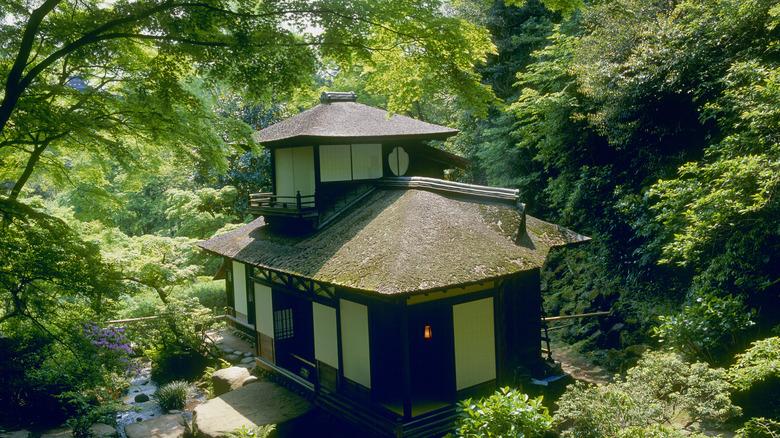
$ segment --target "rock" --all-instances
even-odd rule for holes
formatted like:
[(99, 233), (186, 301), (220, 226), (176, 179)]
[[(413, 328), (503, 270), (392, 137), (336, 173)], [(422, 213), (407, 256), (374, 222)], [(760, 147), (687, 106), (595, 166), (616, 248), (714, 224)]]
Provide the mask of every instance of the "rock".
[(222, 344), (218, 344), (217, 347), (219, 349), (224, 353), (227, 354), (232, 354), (234, 351), (235, 350), (226, 345)]
[(253, 362), (247, 363), (238, 364), (235, 366), (247, 369), (250, 374), (257, 368), (257, 365), (255, 361), (251, 361)]
[(259, 378), (255, 376), (248, 376), (242, 383), (242, 387), (250, 384), (259, 382)]
[(242, 356), (240, 356), (233, 354), (227, 354), (222, 358), (225, 360), (232, 363), (237, 363), (241, 360)]
[(28, 438), (30, 434), (30, 432), (26, 430), (19, 430), (21, 431), (7, 432), (0, 432), (0, 438)]
[(254, 362), (254, 358), (252, 357), (245, 357), (239, 362), (242, 364), (252, 363)]
[(186, 423), (181, 414), (170, 414), (137, 423), (130, 424), (124, 427), (127, 438), (183, 438), (187, 430)]
[(251, 352), (245, 352), (244, 355), (246, 357), (252, 357), (255, 355)]
[(56, 429), (43, 433), (40, 438), (71, 438), (73, 432), (71, 428), (66, 427), (62, 428)]
[(146, 394), (143, 393), (139, 394), (134, 397), (134, 401), (137, 403), (142, 403), (147, 402), (151, 399), (150, 398), (147, 394)]
[(625, 351), (631, 355), (639, 357), (640, 356), (647, 350), (647, 346), (640, 344), (636, 344), (638, 345), (633, 345), (625, 348)]
[(115, 428), (109, 425), (100, 423), (96, 423), (91, 426), (89, 430), (95, 438), (114, 438), (118, 436), (118, 432)]
[(219, 396), (242, 386), (243, 381), (250, 376), (249, 372), (247, 369), (239, 367), (231, 367), (215, 371), (211, 376), (215, 396)]
[(244, 426), (249, 427), (256, 427), (268, 424), (277, 424), (297, 417), (311, 410), (313, 406), (305, 399), (271, 382), (259, 382), (235, 390), (210, 400), (203, 404), (196, 407), (194, 413), (193, 424), (198, 431), (198, 438), (217, 438)]

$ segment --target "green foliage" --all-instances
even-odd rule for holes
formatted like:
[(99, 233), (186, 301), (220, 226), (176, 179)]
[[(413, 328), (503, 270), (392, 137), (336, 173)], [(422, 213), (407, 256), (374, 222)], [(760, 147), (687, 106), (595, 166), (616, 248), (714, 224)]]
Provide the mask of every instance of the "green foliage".
[(226, 304), (225, 289), (225, 284), (224, 280), (215, 280), (205, 277), (198, 277), (197, 283), (189, 284), (181, 288), (174, 292), (174, 296), (183, 298), (197, 298), (201, 306), (211, 310), (213, 314), (217, 315), (224, 314), (224, 308)]
[(116, 274), (103, 260), (97, 247), (85, 241), (63, 221), (17, 201), (0, 198), (0, 256), (5, 261), (0, 268), (0, 295), (5, 305), (0, 311), (0, 330), (5, 337), (0, 341), (3, 359), (0, 363), (0, 411), (11, 420), (25, 423), (31, 421), (62, 421), (73, 414), (74, 406), (68, 405), (69, 394), (88, 394), (96, 407), (110, 399), (117, 384), (117, 374), (124, 371), (124, 356), (110, 355), (113, 360), (103, 361), (105, 350), (82, 336), (85, 321), (95, 316), (97, 312), (110, 310), (119, 285), (115, 280)]
[(264, 426), (252, 427), (243, 426), (235, 430), (229, 434), (230, 437), (243, 438), (267, 438), (275, 431), (276, 425), (273, 424), (263, 425)]
[(780, 422), (771, 419), (760, 417), (752, 418), (745, 423), (737, 432), (737, 437), (742, 438), (776, 438), (780, 437)]
[(210, 333), (217, 324), (210, 310), (201, 306), (196, 298), (179, 299), (172, 296), (167, 304), (158, 306), (157, 313), (160, 317), (150, 321), (137, 337), (152, 362), (152, 378), (156, 381), (162, 383), (178, 380), (194, 380), (202, 375), (204, 369), (215, 356), (213, 344), (208, 341)]
[(217, 370), (231, 367), (233, 365), (231, 363), (219, 357), (215, 366), (209, 366), (205, 368), (203, 374), (199, 380), (198, 387), (202, 390), (207, 394), (207, 398), (211, 399), (215, 396), (213, 384), (212, 375)]
[(166, 411), (175, 410), (181, 410), (185, 405), (190, 392), (191, 385), (186, 381), (180, 380), (176, 380), (163, 385), (157, 389), (154, 398), (162, 409)]
[[(214, 114), (207, 97), (196, 90), (229, 83), (232, 91), (267, 103), (309, 85), (319, 58), (327, 57), (347, 66), (360, 62), (376, 72), (371, 85), (395, 96), (390, 108), (397, 111), (410, 107), (418, 96), (449, 88), (478, 108), (493, 97), (489, 89), (480, 84), (473, 67), (493, 49), (486, 31), (465, 21), (443, 15), (440, 1), (385, 2), (332, 0), (283, 0), (272, 2), (239, 1), (228, 3), (213, 1), (182, 4), (157, 1), (105, 5), (94, 1), (76, 4), (54, 0), (33, 9), (23, 1), (15, 0), (3, 6), (5, 20), (0, 27), (0, 38), (7, 43), (0, 59), (0, 73), (5, 91), (0, 102), (0, 159), (6, 164), (0, 172), (0, 179), (15, 181), (11, 197), (18, 197), (35, 169), (45, 167), (53, 182), (61, 185), (69, 179), (99, 181), (115, 163), (127, 169), (152, 171), (170, 159), (200, 167), (224, 167), (225, 140), (252, 145), (250, 126)], [(70, 178), (83, 159), (98, 165), (82, 169), (78, 178)], [(322, 30), (315, 35), (308, 30), (311, 26)]]
[(730, 296), (722, 298), (711, 292), (699, 296), (694, 304), (685, 307), (679, 314), (670, 316), (660, 316), (661, 325), (656, 328), (655, 332), (661, 342), (670, 347), (675, 349), (693, 360), (702, 359), (713, 365), (721, 362), (724, 358), (733, 356), (734, 349), (740, 347), (738, 335), (746, 329), (754, 325), (751, 312), (747, 310), (741, 301)]
[(225, 186), (220, 189), (205, 188), (192, 191), (173, 188), (167, 190), (165, 194), (169, 207), (165, 210), (166, 217), (171, 224), (165, 228), (174, 237), (186, 237), (200, 239), (210, 238), (217, 231), (229, 223), (241, 222), (239, 216), (233, 211), (233, 207), (237, 201), (238, 193), (235, 187)]
[(568, 422), (572, 425), (563, 432), (563, 436), (587, 437), (656, 436), (681, 436), (679, 432), (671, 430), (679, 423), (687, 428), (696, 423), (707, 425), (719, 424), (739, 414), (740, 410), (729, 402), (729, 388), (725, 371), (718, 369), (712, 369), (701, 363), (688, 364), (675, 355), (666, 353), (650, 352), (644, 356), (637, 366), (629, 370), (623, 379), (603, 385), (587, 385), (579, 382), (567, 390), (558, 402), (559, 408), (554, 419), (559, 422)]
[(780, 337), (770, 337), (753, 343), (745, 352), (736, 356), (736, 361), (729, 369), (729, 378), (738, 391), (734, 396), (734, 401), (742, 407), (746, 415), (773, 418), (780, 416)]
[(104, 262), (97, 247), (84, 241), (61, 220), (17, 201), (0, 198), (0, 257), (5, 261), (0, 268), (0, 293), (4, 302), (10, 304), (0, 312), (0, 323), (11, 318), (26, 318), (44, 324), (56, 316), (58, 304), (62, 299), (82, 300), (86, 303), (100, 309), (104, 297), (111, 297), (111, 271)]
[(41, 426), (58, 426), (70, 418), (79, 418), (84, 416), (107, 415), (116, 410), (113, 400), (120, 396), (125, 387), (124, 380), (128, 364), (121, 359), (127, 355), (107, 354), (105, 346), (93, 344), (94, 339), (82, 336), (86, 322), (80, 314), (85, 308), (78, 306), (62, 306), (70, 308), (59, 315), (58, 327), (61, 331), (53, 332), (47, 331), (28, 320), (11, 319), (3, 324), (3, 333), (8, 337), (0, 340), (0, 349), (3, 359), (0, 364), (0, 405), (3, 409), (0, 420), (20, 424), (37, 424)]
[(532, 399), (527, 395), (507, 387), (499, 390), (489, 397), (474, 401), (470, 399), (458, 403), (459, 414), (456, 432), (459, 437), (542, 437), (552, 428), (552, 420), (546, 407), (542, 405), (542, 396)]
[(90, 427), (96, 423), (100, 423), (110, 425), (116, 425), (116, 418), (120, 402), (111, 400), (104, 404), (96, 404), (95, 400), (88, 396), (92, 394), (67, 393), (63, 394), (73, 409), (74, 415), (67, 420), (66, 424), (72, 429), (72, 436), (75, 438), (89, 438), (93, 437)]
[[(693, 341), (683, 338), (673, 340), (702, 350), (699, 360), (725, 361), (751, 337), (746, 320), (755, 321), (757, 331), (777, 325), (779, 241), (778, 166), (778, 49), (777, 2), (773, 0), (724, 0), (688, 1), (623, 0), (593, 3), (559, 25), (533, 54), (536, 60), (518, 71), (517, 92), (508, 99), (510, 114), (500, 113), (474, 135), (478, 172), (494, 183), (519, 188), (530, 212), (593, 237), (585, 278), (597, 277), (599, 281), (582, 280), (572, 268), (572, 279), (559, 282), (576, 301), (556, 303), (551, 307), (586, 306), (589, 294), (598, 296), (596, 308), (649, 308), (659, 304), (658, 296), (677, 304), (688, 293), (687, 305), (679, 319), (694, 323), (686, 329), (698, 333)], [(719, 307), (728, 320), (707, 317), (712, 307)], [(615, 343), (593, 339), (602, 348)], [(626, 322), (643, 316), (623, 314)], [(747, 317), (736, 313), (757, 309)], [(564, 290), (550, 288), (551, 293), (564, 294)]]
[(730, 379), (736, 388), (742, 390), (746, 390), (773, 377), (780, 378), (780, 337), (772, 337), (754, 342), (750, 348), (743, 353), (736, 356), (736, 362), (730, 367), (729, 371)]

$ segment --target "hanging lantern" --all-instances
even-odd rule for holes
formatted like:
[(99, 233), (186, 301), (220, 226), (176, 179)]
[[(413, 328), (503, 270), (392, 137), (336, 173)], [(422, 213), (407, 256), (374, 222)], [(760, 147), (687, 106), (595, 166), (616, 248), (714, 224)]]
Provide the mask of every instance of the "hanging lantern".
[(430, 325), (426, 325), (424, 328), (424, 338), (427, 339), (431, 339), (432, 337), (432, 332), (431, 327)]

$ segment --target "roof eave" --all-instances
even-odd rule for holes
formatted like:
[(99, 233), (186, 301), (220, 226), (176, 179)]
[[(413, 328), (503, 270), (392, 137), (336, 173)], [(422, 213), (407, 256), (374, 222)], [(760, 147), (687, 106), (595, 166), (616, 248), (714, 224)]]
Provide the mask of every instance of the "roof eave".
[(301, 135), (269, 140), (256, 139), (257, 143), (268, 148), (274, 148), (309, 145), (316, 144), (344, 144), (367, 143), (376, 142), (380, 143), (393, 142), (404, 142), (438, 140), (444, 140), (457, 134), (458, 130), (448, 132), (420, 134), (373, 136), (323, 136)]

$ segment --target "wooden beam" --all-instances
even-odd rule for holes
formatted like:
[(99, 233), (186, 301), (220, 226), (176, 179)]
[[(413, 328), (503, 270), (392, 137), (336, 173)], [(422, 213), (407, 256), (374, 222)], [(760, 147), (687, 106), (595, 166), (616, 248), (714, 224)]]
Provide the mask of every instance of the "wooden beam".
[(597, 316), (606, 316), (611, 314), (611, 311), (606, 311), (602, 312), (598, 312), (582, 314), (572, 315), (566, 315), (550, 317), (543, 317), (541, 321), (546, 322), (557, 321), (570, 319), (590, 317)]

